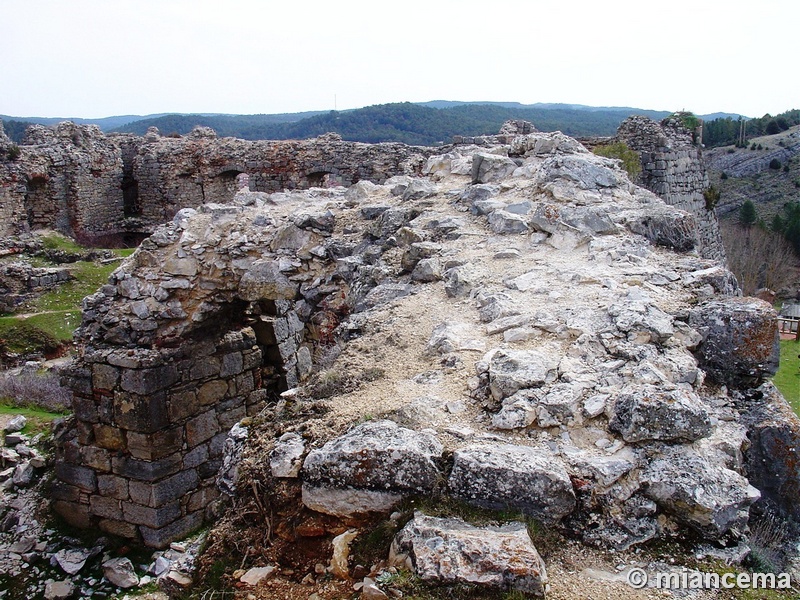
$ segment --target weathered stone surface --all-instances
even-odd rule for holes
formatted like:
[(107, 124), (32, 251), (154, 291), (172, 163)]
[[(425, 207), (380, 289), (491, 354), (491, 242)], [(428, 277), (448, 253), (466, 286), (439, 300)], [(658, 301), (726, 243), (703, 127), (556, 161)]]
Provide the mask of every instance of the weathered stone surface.
[(75, 591), (75, 586), (70, 580), (63, 580), (62, 581), (50, 582), (46, 582), (45, 587), (44, 596), (46, 600), (65, 600), (72, 597)]
[(249, 434), (248, 428), (236, 424), (231, 429), (224, 440), (222, 464), (219, 469), (216, 479), (216, 485), (223, 492), (231, 496), (236, 496), (236, 484), (238, 480), (238, 466), (240, 457), (245, 443)]
[(649, 440), (676, 441), (690, 442), (709, 435), (712, 428), (708, 412), (700, 400), (694, 393), (679, 389), (668, 391), (663, 391), (652, 386), (642, 386), (641, 388), (620, 393), (612, 405), (609, 429), (620, 433), (626, 442), (639, 442)]
[(279, 438), (269, 457), (270, 468), (273, 477), (280, 477), (297, 478), (303, 465), (303, 458), (305, 451), (305, 442), (300, 434), (292, 433), (286, 433)]
[(281, 272), (277, 261), (271, 260), (255, 261), (244, 274), (239, 282), (238, 292), (244, 300), (255, 301), (262, 299), (286, 298), (290, 299), (295, 297), (298, 288)]
[(514, 234), (527, 232), (529, 228), (526, 219), (518, 214), (514, 214), (505, 210), (494, 210), (489, 216), (488, 221), (490, 228), (494, 233), (503, 234)]
[(244, 575), (241, 576), (239, 580), (244, 583), (250, 586), (255, 586), (270, 576), (276, 571), (276, 567), (272, 566), (267, 566), (265, 567), (254, 567), (247, 570)]
[(690, 325), (698, 330), (702, 336), (702, 340), (695, 353), (701, 366), (714, 379), (729, 386), (738, 387), (757, 385), (765, 378), (775, 373), (778, 366), (780, 352), (775, 310), (767, 303), (755, 298), (731, 297), (708, 302), (692, 310), (690, 317)]
[(468, 323), (464, 323), (451, 321), (447, 321), (436, 326), (432, 332), (427, 345), (428, 351), (443, 354), (461, 351), (480, 351), (484, 350), (484, 343), (475, 337), (474, 327)]
[(74, 575), (80, 571), (85, 565), (91, 554), (89, 550), (79, 548), (74, 549), (64, 549), (57, 551), (54, 555), (56, 562), (63, 571), (70, 575)]
[(121, 588), (126, 589), (139, 585), (139, 579), (135, 572), (134, 567), (129, 558), (113, 558), (103, 563), (103, 568), (104, 576), (114, 585)]
[(686, 252), (693, 249), (698, 243), (697, 225), (694, 217), (688, 213), (665, 207), (659, 211), (650, 211), (645, 215), (639, 215), (633, 216), (627, 220), (627, 225), (631, 231), (644, 236), (654, 244), (673, 249), (680, 252)]
[(12, 433), (21, 431), (27, 423), (26, 417), (22, 415), (16, 415), (9, 420), (4, 427), (4, 431), (7, 433)]
[(558, 358), (549, 353), (533, 350), (528, 351), (498, 350), (491, 358), (488, 371), (491, 394), (498, 400), (509, 397), (521, 389), (536, 387), (555, 380), (557, 376)]
[(686, 524), (711, 539), (718, 539), (731, 530), (741, 532), (747, 523), (749, 506), (761, 497), (759, 491), (749, 484), (746, 479), (734, 471), (710, 463), (703, 457), (689, 450), (678, 448), (650, 463), (641, 476), (644, 493), (678, 521)]
[(506, 178), (512, 174), (517, 167), (516, 163), (507, 157), (486, 153), (479, 152), (474, 154), (472, 164), (472, 182), (476, 184), (480, 183), (484, 184), (499, 181)]
[(495, 510), (517, 510), (546, 522), (557, 522), (575, 508), (575, 497), (572, 484), (563, 463), (549, 451), (544, 449), (504, 444), (471, 445), (454, 452), (454, 464), (449, 480), (449, 487), (454, 496), (471, 504)]
[(750, 444), (745, 452), (745, 473), (749, 480), (762, 493), (762, 502), (786, 517), (796, 520), (800, 519), (800, 505), (796, 500), (800, 495), (800, 421), (788, 403), (772, 383), (765, 383), (761, 387), (746, 394), (740, 401), (740, 408)]
[(397, 535), (392, 543), (390, 558), (396, 561), (400, 555), (408, 555), (413, 562), (415, 574), (425, 581), (437, 583), (464, 583), (503, 590), (515, 590), (543, 597), (548, 587), (548, 579), (544, 563), (529, 537), (525, 524), (516, 522), (497, 527), (475, 527), (457, 519), (443, 519), (416, 513), (414, 517)]
[(434, 436), (401, 427), (390, 421), (377, 421), (361, 424), (342, 436), (327, 443), (321, 448), (310, 452), (304, 462), (301, 476), (305, 483), (317, 486), (323, 485), (340, 488), (349, 487), (399, 493), (421, 493), (431, 491), (441, 475), (436, 463), (441, 456), (443, 447)]

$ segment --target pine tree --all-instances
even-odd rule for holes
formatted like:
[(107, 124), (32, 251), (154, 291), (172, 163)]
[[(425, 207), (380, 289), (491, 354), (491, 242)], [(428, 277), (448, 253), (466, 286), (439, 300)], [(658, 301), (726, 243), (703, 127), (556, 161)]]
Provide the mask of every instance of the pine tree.
[(748, 228), (752, 227), (758, 220), (758, 215), (754, 203), (748, 199), (742, 205), (739, 211), (739, 222), (743, 227)]

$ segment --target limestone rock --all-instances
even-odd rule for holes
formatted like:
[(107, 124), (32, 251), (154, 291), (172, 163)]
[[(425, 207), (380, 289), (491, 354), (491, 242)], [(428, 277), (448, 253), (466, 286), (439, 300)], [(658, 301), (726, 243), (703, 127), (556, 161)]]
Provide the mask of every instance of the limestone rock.
[(413, 179), (402, 194), (403, 201), (418, 200), (436, 195), (437, 191), (437, 185), (426, 179)]
[(303, 439), (299, 434), (293, 433), (285, 433), (278, 440), (274, 448), (270, 454), (269, 459), (271, 472), (273, 477), (279, 477), (294, 478), (298, 477), (303, 461), (302, 459), (305, 451), (305, 443)]
[(775, 324), (776, 312), (767, 302), (754, 298), (730, 297), (708, 302), (692, 310), (689, 323), (701, 333), (703, 340), (695, 352), (700, 364), (713, 379), (730, 386), (737, 387), (750, 386), (775, 373), (778, 366), (780, 351), (778, 330)]
[(223, 451), (222, 463), (217, 474), (216, 484), (219, 489), (230, 496), (236, 496), (236, 486), (238, 479), (238, 466), (240, 457), (245, 443), (248, 437), (248, 428), (235, 424), (229, 432), (224, 442)]
[(541, 173), (538, 179), (543, 183), (565, 180), (584, 190), (596, 190), (621, 186), (626, 178), (614, 161), (587, 153), (585, 154), (573, 154), (557, 155), (547, 158), (541, 166)]
[(135, 572), (132, 562), (127, 558), (115, 558), (108, 560), (103, 563), (103, 568), (104, 576), (115, 586), (125, 589), (139, 585), (139, 579)]
[(75, 591), (75, 586), (71, 581), (67, 580), (53, 582), (51, 581), (45, 584), (44, 596), (46, 600), (65, 600), (72, 597)]
[(27, 423), (26, 417), (22, 415), (16, 415), (8, 421), (3, 430), (7, 433), (12, 433), (22, 431)]
[(686, 252), (693, 249), (698, 244), (697, 239), (698, 235), (696, 222), (693, 216), (683, 211), (677, 211), (667, 206), (657, 210), (651, 209), (643, 214), (632, 213), (626, 220), (628, 228), (633, 232), (644, 236), (654, 244), (673, 249), (679, 252)]
[(489, 376), (490, 390), (495, 399), (501, 400), (512, 395), (521, 389), (536, 387), (555, 380), (557, 376), (558, 360), (552, 354), (534, 350), (499, 350), (491, 358), (488, 371)]
[[(401, 427), (390, 421), (376, 421), (362, 424), (340, 437), (330, 441), (321, 448), (310, 452), (305, 460), (301, 474), (303, 481), (303, 499), (307, 506), (323, 512), (341, 511), (341, 498), (348, 498), (354, 502), (348, 514), (376, 510), (384, 510), (385, 504), (393, 502), (404, 494), (431, 492), (441, 475), (436, 462), (441, 456), (443, 447), (434, 436)], [(326, 500), (331, 500), (331, 507), (325, 507)], [(366, 499), (366, 504), (358, 505)]]
[(294, 298), (297, 292), (297, 286), (290, 281), (281, 271), (277, 261), (270, 260), (254, 261), (249, 269), (244, 274), (239, 283), (239, 293), (244, 300), (254, 301), (265, 299), (285, 298), (290, 299)]
[(609, 422), (609, 429), (620, 433), (626, 442), (639, 442), (647, 440), (678, 441), (693, 441), (709, 435), (711, 431), (711, 423), (709, 415), (699, 398), (693, 393), (680, 389), (669, 391), (663, 391), (652, 386), (643, 387), (620, 393), (614, 402), (612, 408), (612, 415)]
[(68, 575), (74, 575), (82, 569), (91, 555), (91, 551), (81, 548), (74, 549), (64, 549), (57, 551), (54, 556), (56, 562)]
[(563, 463), (549, 451), (541, 448), (503, 444), (470, 445), (454, 452), (454, 464), (449, 480), (449, 487), (455, 497), (474, 505), (495, 510), (517, 510), (546, 522), (557, 522), (575, 508), (575, 497), (572, 484)]
[(691, 526), (709, 539), (718, 539), (731, 530), (742, 532), (747, 525), (749, 507), (760, 498), (760, 493), (744, 477), (729, 469), (709, 463), (706, 459), (695, 452), (678, 447), (652, 462), (642, 474), (641, 479), (645, 495), (653, 500), (676, 520)]
[(765, 501), (789, 518), (796, 520), (800, 519), (800, 503), (795, 499), (800, 498), (800, 430), (800, 420), (788, 403), (772, 383), (765, 383), (759, 388), (750, 392), (742, 399), (740, 407), (750, 443), (745, 453), (745, 464), (746, 474), (751, 483), (760, 490)]
[(447, 321), (436, 326), (433, 331), (427, 345), (428, 351), (443, 354), (454, 352), (471, 350), (472, 351), (480, 351), (484, 350), (484, 342), (475, 338), (474, 326), (467, 323)]
[(511, 175), (517, 169), (517, 164), (512, 160), (507, 157), (486, 153), (480, 152), (473, 155), (472, 170), (472, 181), (474, 184), (481, 183), (485, 184), (500, 181)]
[(276, 571), (276, 567), (270, 565), (265, 567), (254, 567), (247, 570), (239, 579), (243, 583), (250, 586), (255, 586), (265, 579), (272, 575)]
[(489, 215), (488, 222), (491, 229), (494, 233), (503, 234), (514, 234), (523, 233), (528, 231), (528, 224), (525, 218), (517, 214), (514, 214), (505, 210), (495, 210)]
[(392, 544), (390, 557), (406, 554), (412, 559), (415, 574), (425, 581), (436, 583), (464, 583), (507, 591), (514, 590), (543, 597), (549, 585), (545, 565), (530, 539), (525, 524), (516, 521), (499, 527), (475, 527), (459, 519), (443, 519), (416, 513), (413, 519), (397, 534)]
[(350, 550), (350, 545), (358, 534), (358, 530), (351, 529), (335, 537), (332, 541), (332, 555), (330, 562), (331, 573), (336, 577), (340, 579), (346, 579), (349, 575), (349, 570), (348, 561)]

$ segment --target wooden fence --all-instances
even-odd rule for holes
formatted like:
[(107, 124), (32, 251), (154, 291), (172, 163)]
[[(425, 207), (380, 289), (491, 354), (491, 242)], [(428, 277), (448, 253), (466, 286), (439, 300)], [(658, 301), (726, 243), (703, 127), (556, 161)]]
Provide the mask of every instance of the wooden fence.
[(782, 335), (791, 334), (795, 334), (795, 340), (800, 341), (800, 318), (782, 317), (778, 316), (778, 322), (779, 330)]

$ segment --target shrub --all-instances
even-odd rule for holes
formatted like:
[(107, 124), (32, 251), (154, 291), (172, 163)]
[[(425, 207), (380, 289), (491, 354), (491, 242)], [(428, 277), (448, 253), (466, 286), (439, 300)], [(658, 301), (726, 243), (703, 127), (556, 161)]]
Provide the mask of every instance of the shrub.
[(788, 164), (787, 164), (783, 166), (783, 171), (787, 173), (790, 171), (790, 168)]
[(764, 149), (762, 145), (763, 144), (758, 144), (757, 147), (758, 150), (762, 150)]
[(728, 176), (726, 172), (722, 172), (721, 175), (721, 179), (723, 180), (727, 180), (729, 176)]
[(58, 413), (67, 410), (71, 405), (71, 394), (68, 389), (61, 387), (58, 376), (51, 372), (41, 374), (33, 372), (24, 372), (20, 374), (12, 374), (5, 372), (0, 377), (0, 398), (11, 402), (14, 406), (28, 408), (36, 408)]
[(703, 192), (703, 194), (705, 201), (705, 205), (706, 209), (710, 211), (714, 209), (720, 198), (720, 192), (715, 186), (711, 185)]
[(7, 155), (9, 160), (14, 161), (18, 159), (21, 155), (21, 151), (18, 145), (14, 144), (7, 149)]
[(757, 148), (757, 146), (755, 142), (753, 142), (750, 147), (751, 150), (756, 150)]
[(769, 168), (775, 170), (779, 170), (783, 167), (781, 161), (776, 158), (774, 158), (770, 161), (769, 166)]
[(641, 173), (641, 160), (639, 154), (630, 148), (623, 142), (618, 142), (614, 143), (596, 146), (593, 151), (596, 155), (620, 160), (631, 181), (636, 181)]

